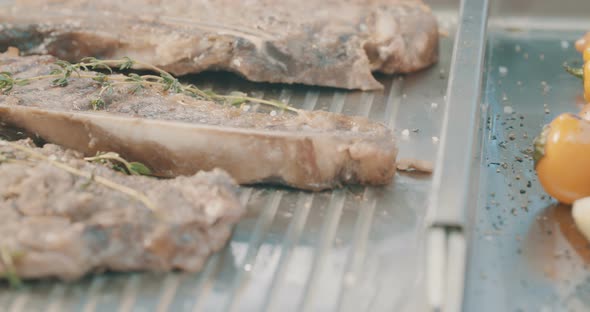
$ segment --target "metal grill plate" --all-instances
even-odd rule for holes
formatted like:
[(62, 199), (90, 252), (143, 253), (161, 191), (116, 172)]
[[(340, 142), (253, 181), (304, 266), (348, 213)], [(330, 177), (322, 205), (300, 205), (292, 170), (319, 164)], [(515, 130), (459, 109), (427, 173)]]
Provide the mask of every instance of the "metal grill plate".
[[(393, 184), (382, 188), (353, 188), (313, 194), (284, 189), (244, 188), (241, 195), (248, 208), (248, 214), (236, 227), (230, 242), (221, 252), (212, 256), (200, 274), (173, 273), (169, 274), (136, 273), (94, 275), (73, 284), (50, 281), (31, 282), (21, 291), (2, 289), (0, 295), (0, 310), (7, 311), (309, 311), (415, 311), (423, 308), (422, 250), (426, 204), (431, 182), (428, 175), (397, 174)], [(408, 76), (380, 76), (379, 80), (387, 87), (381, 92), (348, 92), (324, 88), (253, 84), (227, 74), (215, 73), (185, 78), (201, 86), (210, 87), (219, 92), (239, 89), (264, 98), (285, 100), (297, 107), (366, 116), (395, 128), (399, 138), (400, 158), (411, 157), (433, 161), (436, 154), (453, 43), (452, 36), (457, 15), (456, 0), (442, 6), (434, 6), (442, 28), (451, 35), (441, 38), (440, 62), (433, 68)], [(400, 134), (405, 128), (409, 131), (408, 137)]]
[(573, 0), (553, 1), (494, 1), (488, 36), (487, 60), (482, 105), (483, 144), (479, 199), (472, 221), (471, 250), (468, 263), (468, 272), (464, 311), (590, 311), (590, 275), (587, 268), (590, 263), (590, 250), (587, 242), (575, 227), (569, 207), (559, 206), (544, 193), (533, 170), (533, 161), (522, 152), (532, 146), (532, 141), (544, 125), (563, 112), (576, 112), (581, 104), (582, 84), (564, 72), (561, 65), (565, 62), (581, 61), (581, 57), (574, 49), (574, 41), (590, 28), (590, 2)]

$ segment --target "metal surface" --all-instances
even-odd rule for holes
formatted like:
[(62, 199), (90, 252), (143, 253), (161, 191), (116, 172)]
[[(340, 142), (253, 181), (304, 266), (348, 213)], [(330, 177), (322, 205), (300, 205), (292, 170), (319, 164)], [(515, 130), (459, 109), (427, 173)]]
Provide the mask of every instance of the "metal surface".
[[(0, 289), (0, 311), (307, 311), (420, 311), (425, 309), (423, 272), (426, 204), (431, 188), (431, 177), (422, 175), (398, 174), (393, 184), (382, 188), (352, 188), (315, 194), (284, 189), (244, 188), (241, 196), (248, 208), (248, 214), (236, 227), (231, 240), (221, 252), (212, 256), (200, 274), (158, 274), (140, 273), (95, 275), (71, 284), (52, 281), (29, 282), (23, 290)], [(238, 89), (266, 98), (279, 98), (299, 107), (367, 116), (395, 128), (399, 138), (400, 158), (412, 157), (434, 161), (437, 152), (450, 64), (457, 10), (456, 1), (437, 1), (433, 7), (440, 20), (442, 30), (450, 32), (450, 36), (441, 38), (440, 62), (432, 68), (412, 75), (378, 78), (387, 87), (381, 92), (347, 92), (324, 88), (311, 88), (296, 86), (270, 86), (245, 82), (231, 75), (218, 74), (200, 75), (189, 78), (201, 86), (210, 86), (219, 92)]]
[(442, 147), (436, 161), (436, 171), (434, 175), (433, 188), (429, 210), (429, 221), (434, 225), (460, 227), (464, 226), (467, 200), (470, 189), (471, 164), (473, 160), (476, 133), (479, 109), (477, 102), (479, 101), (487, 21), (488, 1), (484, 0), (475, 1), (463, 0), (460, 14), (461, 18), (456, 37), (453, 58), (453, 65), (450, 74), (442, 131), (441, 142)]
[(472, 169), (478, 147), (477, 134), (480, 92), (488, 12), (488, 0), (479, 1), (463, 0), (461, 6), (449, 81), (441, 137), (441, 147), (438, 154), (428, 210), (427, 263), (426, 267), (428, 296), (430, 308), (436, 311), (461, 311), (464, 283), (464, 269), (466, 246), (463, 230), (467, 211), (470, 207), (470, 192), (475, 189), (472, 183)]
[(557, 1), (516, 1), (506, 0), (493, 2), (486, 55), (485, 78), (481, 119), (483, 134), (481, 138), (483, 147), (480, 168), (480, 187), (477, 210), (472, 217), (471, 237), (464, 306), (464, 311), (590, 311), (590, 305), (590, 250), (588, 243), (575, 228), (569, 207), (558, 205), (544, 193), (536, 178), (530, 153), (533, 139), (544, 125), (562, 112), (576, 112), (583, 103), (581, 82), (563, 71), (561, 63), (581, 61), (581, 57), (574, 49), (574, 40), (590, 29), (590, 2), (569, 0)]

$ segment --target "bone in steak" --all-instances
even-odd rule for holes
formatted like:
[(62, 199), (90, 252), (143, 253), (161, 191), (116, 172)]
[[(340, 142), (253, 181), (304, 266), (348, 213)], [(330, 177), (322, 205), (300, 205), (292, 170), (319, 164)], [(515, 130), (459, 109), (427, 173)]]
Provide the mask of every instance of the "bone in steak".
[[(140, 176), (129, 176), (115, 171), (101, 164), (87, 162), (81, 159), (81, 154), (49, 144), (37, 149), (28, 141), (16, 142), (54, 160), (93, 175), (91, 179), (74, 175), (46, 161), (34, 158), (4, 141), (0, 141), (0, 247), (5, 255), (14, 255), (13, 268), (6, 263), (4, 258), (0, 263), (0, 276), (12, 268), (22, 278), (58, 277), (67, 280), (76, 279), (89, 272), (109, 270), (116, 271), (135, 271), (139, 270), (166, 271), (176, 269), (191, 271), (199, 271), (210, 254), (221, 249), (229, 238), (232, 227), (246, 211), (237, 198), (237, 186), (224, 171), (201, 172), (193, 176), (164, 180)], [(128, 195), (106, 187), (94, 181), (97, 177), (102, 177), (145, 194), (158, 210), (154, 211)]]
[[(383, 125), (361, 117), (352, 117), (321, 111), (295, 113), (258, 111), (196, 99), (188, 95), (164, 93), (154, 88), (147, 88), (136, 94), (130, 94), (131, 87), (117, 87), (107, 101), (106, 109), (94, 112), (88, 100), (97, 94), (99, 88), (94, 80), (79, 78), (74, 73), (67, 87), (52, 87), (49, 80), (32, 80), (28, 85), (16, 87), (6, 94), (0, 94), (0, 120), (39, 135), (48, 141), (92, 155), (99, 151), (115, 151), (128, 159), (145, 163), (158, 175), (167, 177), (192, 174), (200, 170), (210, 170), (217, 167), (225, 170), (241, 184), (276, 183), (303, 189), (318, 190), (349, 184), (385, 184), (390, 182), (395, 172), (396, 148), (392, 132)], [(0, 70), (14, 73), (16, 77), (25, 78), (49, 74), (55, 60), (52, 56), (9, 57), (5, 55), (0, 57)]]
[(224, 0), (157, 0), (153, 1), (139, 0), (55, 0), (17, 0), (13, 8), (0, 10), (0, 46), (17, 45), (21, 50), (35, 54), (52, 54), (62, 59), (78, 62), (82, 57), (117, 58), (128, 56), (153, 64), (177, 75), (213, 70), (223, 70), (237, 73), (253, 81), (306, 84), (365, 90), (382, 88), (381, 84), (373, 77), (372, 72), (393, 73), (406, 73), (419, 70), (436, 62), (438, 55), (438, 28), (436, 20), (429, 8), (420, 0), (252, 0), (246, 1)]

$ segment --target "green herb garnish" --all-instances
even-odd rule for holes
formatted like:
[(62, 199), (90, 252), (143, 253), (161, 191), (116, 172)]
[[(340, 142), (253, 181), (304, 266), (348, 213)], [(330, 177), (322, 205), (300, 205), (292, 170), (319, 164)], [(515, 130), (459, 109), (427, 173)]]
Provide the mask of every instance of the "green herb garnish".
[(0, 261), (3, 263), (4, 271), (1, 277), (7, 280), (10, 286), (14, 288), (21, 288), (23, 285), (22, 281), (19, 276), (15, 267), (15, 262), (17, 262), (19, 258), (21, 258), (24, 254), (20, 252), (11, 252), (6, 248), (0, 246)]
[[(28, 161), (32, 162), (37, 161), (45, 161), (53, 166), (76, 176), (88, 179), (89, 182), (95, 182), (113, 190), (120, 192), (140, 202), (155, 213), (159, 213), (155, 204), (143, 193), (127, 186), (123, 185), (101, 176), (95, 175), (94, 172), (87, 172), (73, 167), (65, 163), (46, 156), (26, 146), (13, 142), (0, 139), (0, 146), (7, 146), (25, 153)], [(22, 162), (24, 161), (14, 158), (8, 158), (8, 161)], [(134, 172), (138, 173), (146, 168), (139, 169), (133, 168)]]
[(584, 78), (583, 69), (584, 68), (575, 68), (568, 65), (564, 63), (563, 66), (566, 71), (567, 72), (572, 75), (578, 78), (582, 79)]
[[(157, 88), (164, 92), (170, 92), (188, 95), (199, 99), (213, 101), (221, 104), (238, 105), (248, 102), (258, 103), (297, 113), (299, 110), (289, 106), (282, 102), (273, 100), (266, 100), (249, 96), (242, 92), (232, 92), (227, 95), (221, 95), (208, 90), (203, 90), (191, 84), (183, 84), (171, 74), (155, 66), (125, 57), (119, 60), (100, 60), (89, 56), (78, 63), (70, 63), (66, 61), (59, 60), (54, 63), (55, 67), (48, 75), (44, 75), (26, 78), (14, 78), (11, 72), (0, 72), (0, 92), (5, 94), (9, 92), (16, 86), (26, 85), (33, 80), (51, 79), (52, 85), (56, 87), (64, 87), (68, 85), (72, 78), (90, 79), (96, 82), (100, 87), (99, 92), (88, 101), (93, 110), (101, 110), (106, 108), (108, 103), (108, 97), (114, 92), (114, 88), (121, 86), (131, 86), (130, 93), (135, 94), (148, 87)], [(155, 71), (158, 75), (149, 74), (141, 75), (133, 73), (113, 75), (113, 68), (123, 71), (134, 69)], [(100, 70), (107, 71), (109, 75), (99, 72), (95, 72), (91, 70)]]
[[(123, 158), (117, 153), (113, 152), (109, 152), (105, 153), (99, 153), (93, 157), (87, 157), (83, 159), (92, 162), (99, 162), (105, 164), (111, 164), (112, 168), (119, 170), (131, 175), (151, 175), (152, 173), (150, 169), (142, 163), (138, 162), (129, 162)], [(114, 161), (123, 165), (123, 168), (112, 164), (111, 161)]]

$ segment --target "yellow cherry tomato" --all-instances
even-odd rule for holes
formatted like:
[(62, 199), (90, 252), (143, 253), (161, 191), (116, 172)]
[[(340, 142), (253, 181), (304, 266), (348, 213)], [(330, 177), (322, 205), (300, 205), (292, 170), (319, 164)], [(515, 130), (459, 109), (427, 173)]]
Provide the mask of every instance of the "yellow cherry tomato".
[(584, 62), (589, 62), (590, 60), (590, 45), (588, 45), (583, 51), (583, 58)]
[(590, 45), (590, 32), (588, 32), (585, 36), (580, 39), (576, 41), (575, 46), (577, 50), (581, 52)]
[(535, 167), (540, 182), (547, 193), (562, 203), (569, 204), (578, 199), (590, 196), (590, 141), (590, 122), (572, 114), (562, 114), (555, 119), (544, 129), (542, 134), (535, 141)]
[(590, 121), (590, 103), (586, 103), (582, 108), (578, 115), (583, 119), (586, 120)]

